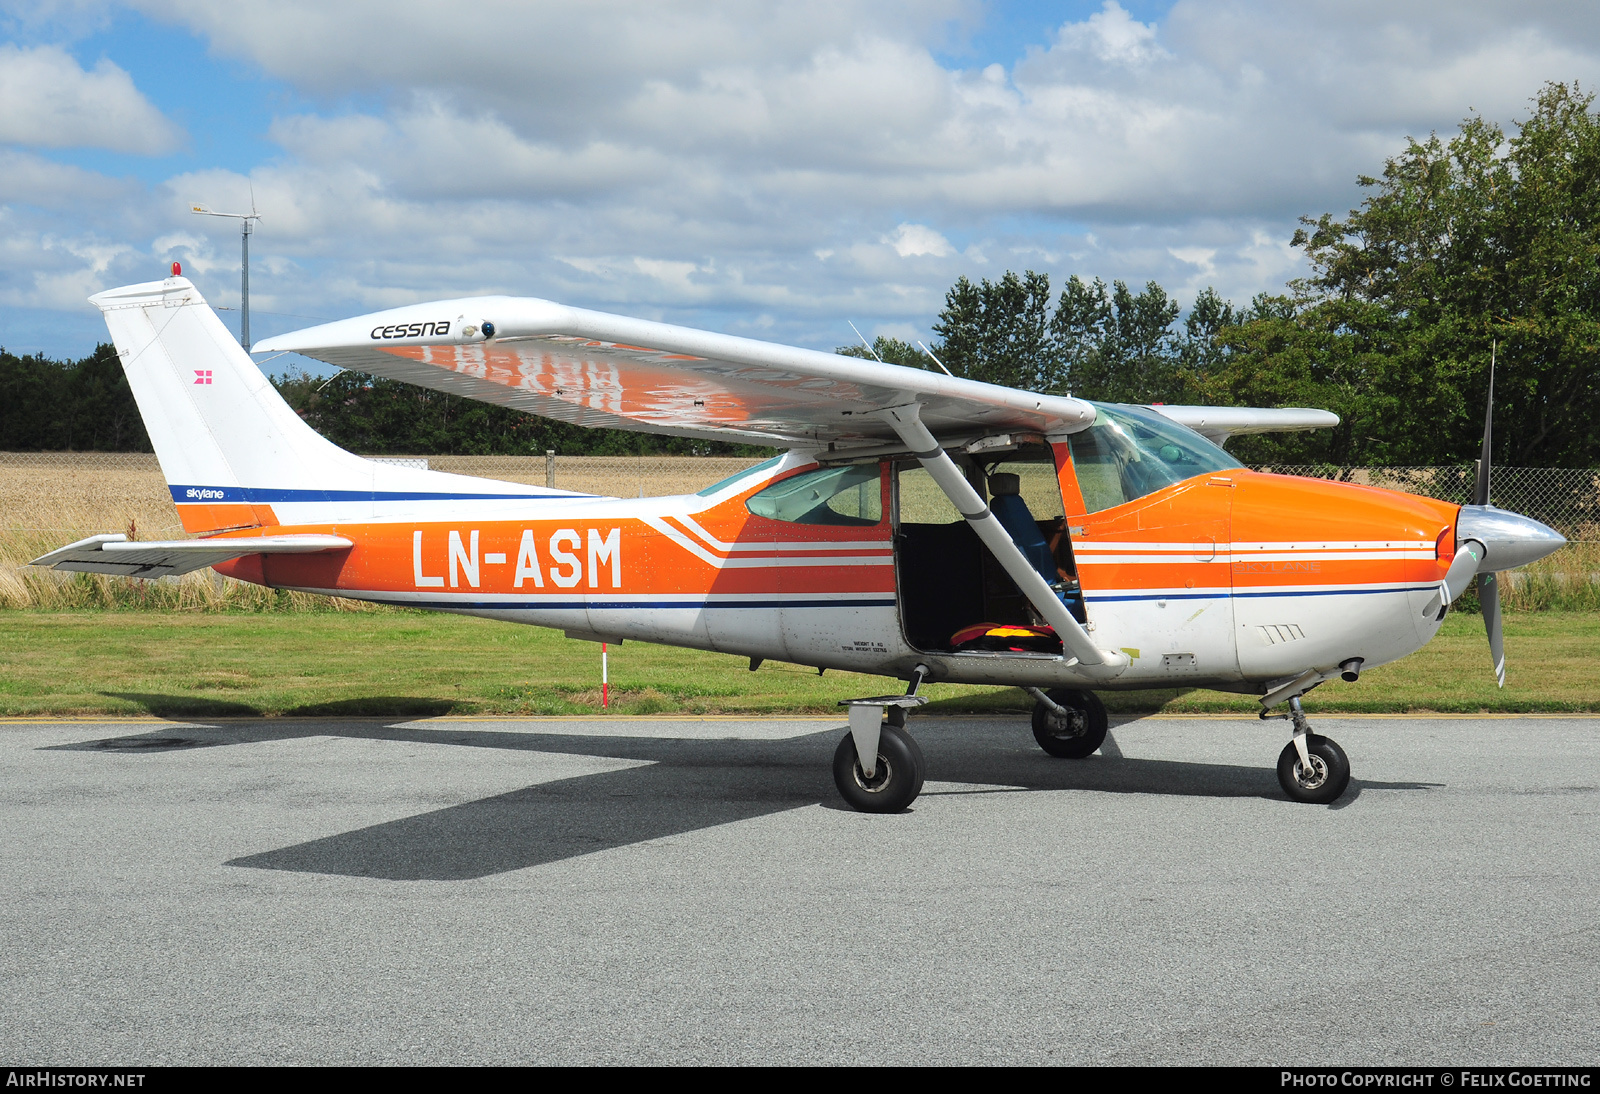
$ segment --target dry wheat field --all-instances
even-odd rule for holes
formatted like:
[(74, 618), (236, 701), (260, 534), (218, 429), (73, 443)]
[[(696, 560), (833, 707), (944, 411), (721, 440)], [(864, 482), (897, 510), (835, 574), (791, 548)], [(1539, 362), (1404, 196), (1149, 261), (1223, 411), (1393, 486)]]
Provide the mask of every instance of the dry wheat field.
[[(204, 571), (152, 582), (90, 574), (64, 575), (27, 566), (29, 560), (74, 540), (98, 533), (125, 532), (140, 540), (190, 538), (181, 526), (154, 454), (129, 453), (0, 453), (0, 609), (42, 609), (127, 608), (214, 611), (312, 610), (363, 611), (385, 610), (363, 602), (273, 592)], [(697, 491), (760, 461), (752, 458), (639, 457), (514, 457), (426, 456), (430, 469), (528, 484), (552, 484), (561, 489), (623, 497), (657, 496)]]
[[(90, 574), (64, 575), (28, 566), (29, 560), (76, 539), (103, 532), (126, 532), (138, 539), (185, 538), (154, 455), (115, 453), (0, 453), (0, 609), (71, 610), (91, 608), (163, 609), (181, 611), (390, 611), (365, 603), (266, 590), (205, 571), (152, 582)], [(646, 497), (697, 491), (760, 461), (749, 458), (693, 457), (554, 457), (426, 456), (431, 469), (618, 497)], [(1507, 580), (1504, 592), (1507, 610), (1600, 610), (1600, 542), (1581, 540)]]

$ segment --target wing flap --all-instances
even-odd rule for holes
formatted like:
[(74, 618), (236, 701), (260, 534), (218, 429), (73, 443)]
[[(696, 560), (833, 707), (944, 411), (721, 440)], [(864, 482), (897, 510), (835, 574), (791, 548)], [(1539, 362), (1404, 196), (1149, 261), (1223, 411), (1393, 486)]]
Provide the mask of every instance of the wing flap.
[(334, 364), (576, 424), (784, 446), (849, 449), (899, 443), (878, 411), (911, 402), (921, 403), (920, 418), (942, 442), (1006, 431), (1070, 434), (1092, 423), (1092, 405), (1068, 396), (1042, 395), (923, 370), (587, 310), (531, 298), (483, 297), (417, 305), (315, 327), (256, 343), (257, 352), (297, 352)]
[(351, 548), (354, 542), (341, 536), (315, 534), (170, 541), (129, 541), (123, 533), (92, 536), (55, 550), (32, 561), (30, 565), (45, 566), (59, 571), (101, 573), (123, 576), (150, 578), (179, 575), (252, 554), (314, 553)]

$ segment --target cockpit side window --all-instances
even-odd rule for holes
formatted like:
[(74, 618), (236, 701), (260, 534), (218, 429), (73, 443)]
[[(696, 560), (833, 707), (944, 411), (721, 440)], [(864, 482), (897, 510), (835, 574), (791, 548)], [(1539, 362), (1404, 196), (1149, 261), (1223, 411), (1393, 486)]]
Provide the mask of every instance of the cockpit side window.
[(845, 526), (871, 526), (880, 523), (882, 516), (881, 466), (875, 462), (822, 469), (785, 479), (752, 495), (745, 503), (752, 514), (790, 523)]
[(1199, 434), (1147, 408), (1118, 404), (1095, 403), (1096, 419), (1092, 426), (1069, 437), (1074, 466), (1088, 512), (1097, 512), (1139, 498), (1197, 475), (1243, 467), (1231, 455)]

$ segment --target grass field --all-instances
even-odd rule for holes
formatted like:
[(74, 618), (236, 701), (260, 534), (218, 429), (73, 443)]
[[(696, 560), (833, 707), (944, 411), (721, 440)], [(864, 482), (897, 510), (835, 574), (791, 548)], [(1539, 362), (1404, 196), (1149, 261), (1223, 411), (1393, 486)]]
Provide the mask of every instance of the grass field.
[[(107, 612), (0, 612), (0, 715), (159, 715), (166, 716), (536, 714), (600, 713), (599, 646), (565, 639), (559, 632), (463, 617), (409, 612), (231, 614), (122, 611)], [(1309, 712), (1517, 712), (1600, 711), (1600, 613), (1541, 612), (1506, 616), (1508, 686), (1496, 689), (1479, 617), (1453, 613), (1432, 645), (1400, 663), (1371, 670), (1356, 684), (1331, 681), (1306, 698)], [(883, 679), (768, 662), (752, 674), (743, 658), (630, 642), (611, 651), (612, 713), (837, 713), (837, 700), (896, 689)], [(1256, 703), (1217, 691), (1102, 693), (1113, 711), (1253, 712)], [(1029, 709), (1032, 701), (1015, 689), (931, 684), (929, 713)]]

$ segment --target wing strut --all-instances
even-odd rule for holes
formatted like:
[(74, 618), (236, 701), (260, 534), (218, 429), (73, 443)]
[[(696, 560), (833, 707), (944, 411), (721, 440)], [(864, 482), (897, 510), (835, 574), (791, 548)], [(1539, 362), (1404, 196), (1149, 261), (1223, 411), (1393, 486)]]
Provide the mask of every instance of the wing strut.
[(1096, 675), (1116, 676), (1129, 667), (1128, 655), (1098, 648), (1083, 627), (1073, 618), (1061, 600), (1028, 561), (976, 491), (919, 418), (919, 404), (913, 403), (886, 409), (880, 412), (992, 553), (1040, 615), (1050, 624), (1062, 641), (1064, 649), (1084, 668), (1098, 668)]

